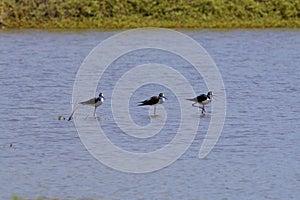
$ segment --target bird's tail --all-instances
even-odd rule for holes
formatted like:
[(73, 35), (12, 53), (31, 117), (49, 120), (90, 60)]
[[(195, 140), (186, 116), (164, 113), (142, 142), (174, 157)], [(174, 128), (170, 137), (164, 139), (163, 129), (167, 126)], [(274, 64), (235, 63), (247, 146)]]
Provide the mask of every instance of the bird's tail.
[(78, 104), (90, 106), (94, 106), (94, 103), (86, 102), (81, 102)]
[(146, 102), (147, 104), (147, 100), (142, 101), (138, 102), (138, 106), (143, 106), (147, 105)]
[(191, 101), (195, 101), (195, 98), (190, 98), (192, 99), (185, 99)]

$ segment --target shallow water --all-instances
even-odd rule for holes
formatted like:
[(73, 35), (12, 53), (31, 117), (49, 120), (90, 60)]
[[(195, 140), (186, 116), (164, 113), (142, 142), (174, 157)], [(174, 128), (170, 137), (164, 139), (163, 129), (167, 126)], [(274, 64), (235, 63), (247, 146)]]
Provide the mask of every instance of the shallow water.
[[(58, 121), (57, 116), (62, 115), (66, 117), (71, 113), (71, 100), (73, 85), (77, 71), (83, 60), (97, 44), (110, 36), (114, 32), (85, 31), (81, 32), (73, 31), (64, 32), (31, 30), (27, 31), (14, 30), (0, 32), (0, 104), (1, 130), (0, 139), (0, 199), (8, 199), (14, 195), (29, 198), (40, 196), (64, 199), (84, 198), (105, 199), (297, 199), (300, 194), (299, 120), (300, 106), (300, 67), (300, 34), (298, 30), (286, 30), (239, 30), (223, 31), (215, 30), (191, 31), (185, 30), (181, 31), (200, 43), (212, 57), (219, 69), (225, 85), (227, 96), (227, 113), (224, 128), (218, 143), (206, 158), (198, 160), (198, 153), (210, 120), (211, 110), (208, 106), (208, 117), (199, 118), (199, 111), (195, 108), (195, 117), (200, 119), (200, 124), (195, 140), (183, 156), (171, 165), (155, 172), (143, 174), (123, 173), (107, 167), (93, 157), (81, 142), (73, 122)], [(108, 99), (96, 112), (101, 116), (100, 123), (104, 130), (110, 133), (107, 137), (114, 143), (129, 151), (144, 152), (152, 151), (165, 145), (173, 138), (179, 122), (178, 113), (169, 111), (178, 106), (175, 95), (167, 88), (153, 84), (143, 86), (134, 93), (130, 102), (130, 110), (132, 118), (137, 124), (146, 125), (150, 120), (148, 116), (150, 111), (146, 108), (135, 107), (136, 99), (143, 100), (157, 90), (163, 90), (169, 99), (163, 104), (168, 116), (168, 122), (162, 131), (168, 134), (159, 134), (145, 140), (129, 137), (118, 130), (111, 115), (109, 98), (113, 87), (111, 83), (119, 78), (130, 64), (147, 62), (149, 58), (180, 68), (186, 64), (158, 51), (148, 51), (145, 59), (138, 52), (119, 58), (103, 76), (112, 82), (103, 81), (98, 86)], [(187, 71), (186, 75), (197, 93), (207, 92), (207, 88), (201, 77)], [(158, 109), (159, 114), (163, 113), (163, 109)]]

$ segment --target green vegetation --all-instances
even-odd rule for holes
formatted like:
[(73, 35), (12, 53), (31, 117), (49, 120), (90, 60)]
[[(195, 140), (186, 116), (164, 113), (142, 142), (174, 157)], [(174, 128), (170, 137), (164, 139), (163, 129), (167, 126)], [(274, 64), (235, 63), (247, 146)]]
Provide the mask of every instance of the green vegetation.
[(65, 0), (0, 0), (0, 25), (10, 28), (100, 28), (107, 29), (124, 28), (147, 27), (186, 28), (273, 28), (279, 27), (296, 28), (300, 28), (300, 0), (167, 0)]

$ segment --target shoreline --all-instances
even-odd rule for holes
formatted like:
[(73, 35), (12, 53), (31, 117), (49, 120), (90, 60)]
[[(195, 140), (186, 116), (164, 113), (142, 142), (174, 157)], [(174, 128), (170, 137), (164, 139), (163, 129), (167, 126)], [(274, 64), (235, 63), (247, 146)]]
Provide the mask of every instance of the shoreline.
[(212, 0), (168, 1), (145, 1), (147, 0), (135, 1), (131, 0), (125, 1), (116, 0), (113, 4), (110, 0), (103, 0), (99, 1), (93, 0), (78, 1), (74, 0), (25, 0), (21, 1), (17, 0), (2, 0), (0, 3), (0, 28), (4, 27), (8, 29), (13, 28), (29, 29), (33, 28), (38, 29), (98, 29), (109, 30), (126, 29), (148, 27), (189, 29), (209, 29), (213, 28), (224, 29), (234, 29), (257, 28), (263, 29), (270, 28), (300, 28), (300, 8), (296, 1), (274, 0), (260, 0), (238, 1)]
[(300, 28), (300, 19), (298, 20), (283, 20), (275, 22), (271, 20), (251, 21), (240, 21), (240, 20), (228, 22), (219, 21), (207, 22), (201, 22), (199, 23), (195, 22), (187, 24), (172, 22), (174, 21), (159, 21), (161, 22), (152, 21), (145, 23), (140, 23), (136, 22), (126, 21), (119, 23), (114, 23), (114, 20), (107, 20), (106, 23), (99, 23), (98, 21), (82, 20), (83, 21), (66, 20), (62, 22), (54, 21), (44, 22), (42, 23), (33, 21), (21, 24), (17, 22), (0, 23), (0, 28), (5, 29), (89, 29), (112, 30), (128, 29), (139, 28), (144, 28), (148, 27), (163, 28), (186, 29), (279, 29), (281, 28), (296, 29)]

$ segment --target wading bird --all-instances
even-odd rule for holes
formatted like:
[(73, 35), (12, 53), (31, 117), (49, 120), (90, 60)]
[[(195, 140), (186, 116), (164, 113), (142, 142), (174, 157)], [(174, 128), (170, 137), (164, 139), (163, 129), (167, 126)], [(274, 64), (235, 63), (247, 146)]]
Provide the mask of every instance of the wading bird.
[(165, 97), (163, 93), (159, 93), (159, 95), (157, 96), (153, 96), (150, 98), (141, 102), (138, 103), (141, 103), (137, 106), (145, 106), (147, 105), (154, 106), (154, 117), (156, 114), (156, 106), (160, 104), (164, 103), (164, 102), (167, 98)]
[(94, 111), (93, 116), (95, 117), (97, 107), (98, 107), (103, 104), (105, 98), (104, 97), (102, 93), (99, 93), (99, 96), (88, 100), (83, 102), (80, 102), (80, 104), (94, 107)]
[[(189, 99), (185, 99), (187, 100), (195, 102), (195, 103), (192, 104), (192, 106), (197, 107), (202, 109), (202, 113), (203, 115), (206, 111), (204, 106), (210, 103), (211, 103), (213, 96), (212, 91), (210, 91), (206, 94), (202, 94), (194, 98)], [(195, 105), (197, 104), (201, 104), (202, 106), (203, 107), (197, 106)]]

